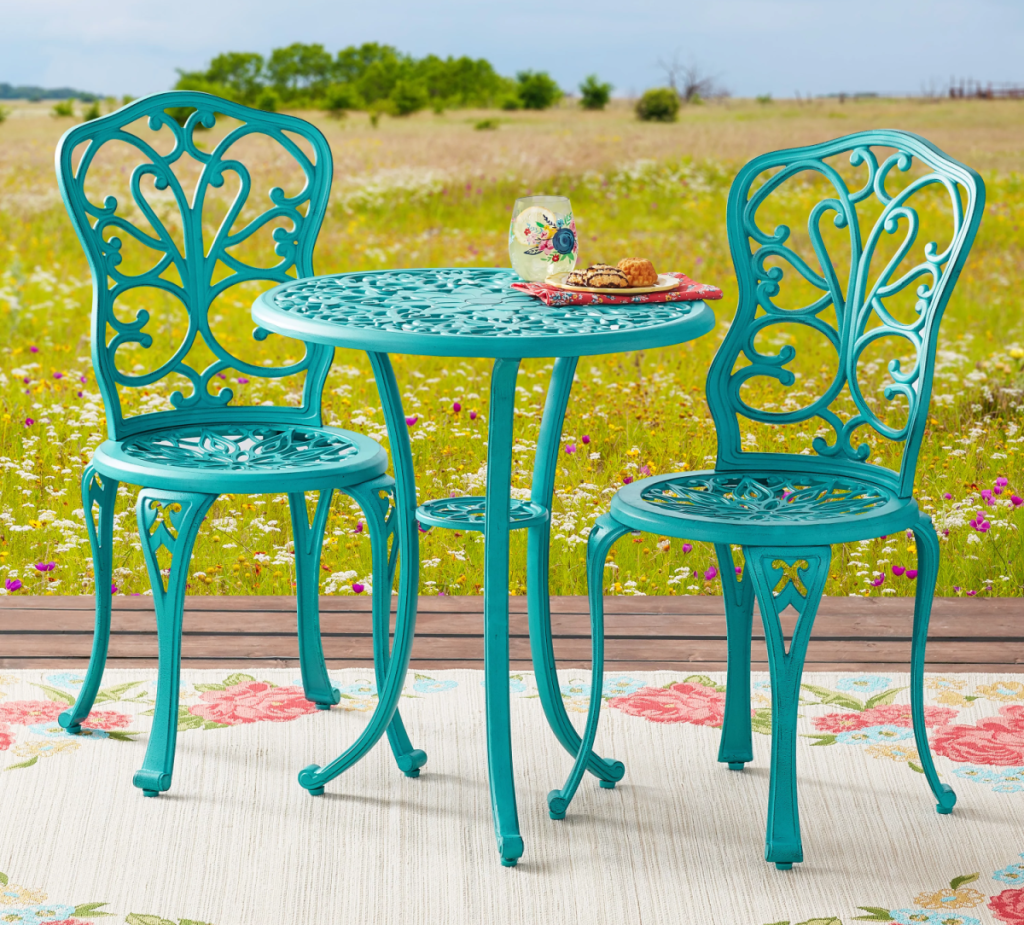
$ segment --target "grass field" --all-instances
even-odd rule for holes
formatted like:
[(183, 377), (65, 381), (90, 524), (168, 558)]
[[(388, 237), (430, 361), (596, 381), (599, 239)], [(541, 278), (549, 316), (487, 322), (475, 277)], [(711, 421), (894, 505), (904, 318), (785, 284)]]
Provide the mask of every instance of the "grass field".
[[(727, 322), (735, 308), (735, 284), (725, 236), (724, 207), (730, 181), (745, 159), (764, 151), (881, 126), (915, 130), (984, 173), (989, 206), (975, 248), (945, 316), (929, 431), (920, 458), (916, 494), (934, 516), (944, 548), (939, 594), (1024, 594), (1023, 507), (1010, 500), (1024, 493), (1024, 301), (1023, 296), (1024, 102), (730, 102), (691, 108), (673, 125), (641, 125), (623, 104), (604, 112), (501, 113), (496, 131), (474, 130), (483, 113), (453, 112), (383, 120), (375, 130), (359, 113), (339, 121), (312, 114), (331, 142), (337, 164), (332, 205), (317, 247), (317, 272), (424, 266), (505, 266), (508, 210), (516, 196), (541, 191), (571, 195), (586, 264), (635, 254), (724, 288), (715, 314)], [(93, 585), (78, 487), (83, 463), (105, 434), (103, 411), (89, 361), (88, 326), (91, 286), (87, 266), (56, 192), (52, 163), (55, 140), (72, 123), (51, 118), (43, 105), (21, 104), (0, 128), (0, 467), (0, 579), (12, 593), (89, 594)], [(557, 490), (551, 581), (553, 594), (583, 594), (586, 531), (624, 478), (711, 465), (717, 441), (703, 398), (704, 374), (726, 325), (714, 334), (681, 348), (582, 360), (565, 428), (563, 460)], [(412, 429), (420, 498), (483, 492), (489, 364), (396, 357), (396, 367)], [(288, 512), (283, 495), (218, 500), (201, 532), (193, 558), (191, 593), (288, 593), (293, 583)], [(722, 593), (710, 547), (645, 535), (619, 541), (608, 592), (659, 594)], [(827, 594), (911, 594), (914, 581), (892, 569), (915, 568), (914, 549), (903, 536), (836, 548)], [(478, 594), (482, 577), (482, 537), (433, 530), (422, 538), (423, 593)], [(325, 420), (387, 440), (365, 356), (340, 350), (325, 392)], [(322, 588), (328, 593), (351, 593), (354, 581), (369, 587), (369, 544), (354, 505), (339, 497), (331, 519)], [(514, 490), (526, 494), (550, 362), (525, 362), (519, 386)], [(123, 486), (116, 528), (116, 594), (146, 593), (149, 584), (134, 534), (133, 492)], [(753, 397), (786, 405), (830, 380), (834, 354), (784, 331), (777, 342), (797, 344), (802, 381), (787, 394), (764, 387)], [(251, 291), (225, 301), (219, 317), (226, 337), (249, 341)], [(805, 183), (781, 199), (777, 217), (799, 229), (821, 190)], [(762, 428), (747, 439), (798, 452), (813, 437), (798, 428)], [(287, 400), (287, 386), (239, 384), (246, 401)], [(521, 532), (513, 540), (513, 589), (524, 591), (525, 545)], [(882, 389), (888, 355), (868, 359), (866, 391)], [(271, 336), (254, 355), (282, 359), (296, 351), (286, 340)], [(894, 449), (876, 440), (877, 459), (894, 463)], [(167, 398), (158, 394), (132, 398), (136, 410)], [(170, 321), (159, 331), (174, 337)]]

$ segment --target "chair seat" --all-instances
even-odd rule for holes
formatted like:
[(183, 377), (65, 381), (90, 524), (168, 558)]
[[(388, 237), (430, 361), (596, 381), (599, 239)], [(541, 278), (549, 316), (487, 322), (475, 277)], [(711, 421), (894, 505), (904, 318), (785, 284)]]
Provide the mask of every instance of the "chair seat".
[(611, 515), (619, 522), (634, 529), (697, 540), (740, 545), (796, 545), (844, 543), (885, 535), (910, 527), (919, 517), (917, 502), (912, 498), (899, 498), (893, 490), (868, 480), (808, 471), (793, 471), (758, 474), (746, 472), (698, 471), (655, 476), (633, 483), (619, 490), (611, 502)]
[(385, 474), (388, 462), (386, 451), (375, 441), (361, 434), (330, 427), (284, 424), (258, 425), (209, 423), (148, 432), (117, 441), (107, 440), (98, 447), (92, 462), (100, 474), (145, 487), (224, 494), (305, 491), (350, 485)]

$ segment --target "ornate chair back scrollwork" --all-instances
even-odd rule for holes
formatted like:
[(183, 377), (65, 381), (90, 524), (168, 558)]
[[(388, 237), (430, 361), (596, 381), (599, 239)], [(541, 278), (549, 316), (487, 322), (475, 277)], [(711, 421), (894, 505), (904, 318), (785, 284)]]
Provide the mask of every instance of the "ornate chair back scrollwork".
[[(157, 702), (147, 755), (134, 783), (151, 797), (170, 788), (176, 742), (183, 605), (192, 547), (203, 518), (219, 494), (287, 492), (294, 531), (300, 664), (305, 696), (324, 710), (341, 699), (327, 675), (319, 629), (318, 580), (324, 531), (334, 489), (350, 494), (363, 509), (372, 539), (374, 586), (390, 588), (397, 546), (394, 517), (387, 517), (394, 482), (386, 475), (387, 455), (379, 444), (360, 434), (322, 425), (321, 395), (334, 353), (332, 347), (294, 342), (303, 356), (278, 365), (272, 357), (248, 356), (227, 325), (217, 326), (229, 310), (249, 312), (252, 299), (270, 285), (313, 275), (313, 250), (327, 207), (333, 172), (331, 149), (320, 131), (300, 118), (256, 110), (203, 93), (176, 91), (147, 97), (67, 132), (57, 146), (56, 163), (60, 191), (91, 266), (94, 284), (91, 332), (94, 369), (106, 409), (108, 435), (83, 473), (83, 500), (93, 553), (96, 592), (96, 628), (89, 668), (77, 703), (59, 719), (68, 732), (80, 732), (99, 691), (110, 633), (113, 512), (119, 481), (142, 486), (136, 509), (141, 543), (154, 593), (160, 650)], [(390, 596), (382, 591), (373, 600), (375, 655), (379, 686), (400, 692), (411, 644), (416, 600), (400, 602), (400, 630), (390, 662), (387, 639)], [(395, 708), (397, 693), (346, 756), (354, 762), (386, 729), (401, 770), (414, 777), (427, 756), (412, 748)], [(295, 403), (236, 402), (233, 389), (222, 383), (233, 373), (238, 387), (257, 379), (302, 379)], [(256, 327), (249, 353), (260, 349), (270, 332)], [(312, 524), (305, 499), (308, 491), (319, 492)], [(166, 575), (157, 556), (172, 556)]]
[[(917, 457), (927, 420), (939, 324), (981, 221), (985, 189), (979, 176), (920, 137), (897, 131), (870, 131), (807, 148), (775, 152), (757, 157), (742, 169), (731, 187), (727, 209), (728, 234), (739, 288), (738, 311), (708, 374), (707, 397), (719, 440), (717, 471), (770, 471), (793, 467), (791, 455), (744, 451), (739, 423), (742, 418), (767, 424), (818, 422), (830, 433), (812, 440), (813, 455), (800, 459), (800, 466), (826, 475), (847, 474), (879, 483), (903, 498), (911, 497)], [(837, 355), (836, 371), (819, 396), (800, 410), (778, 411), (754, 407), (743, 398), (742, 387), (763, 376), (790, 387), (796, 381), (790, 367), (798, 351), (787, 343), (775, 355), (762, 352), (754, 341), (779, 323), (797, 324), (825, 338)], [(789, 183), (809, 174), (820, 179), (830, 192), (811, 209), (807, 222), (810, 254), (791, 245), (791, 229), (784, 224), (769, 230), (759, 223), (759, 211)], [(906, 370), (900, 359), (891, 359), (884, 399), (905, 401), (904, 421), (893, 427), (865, 398), (859, 366), (866, 350), (891, 337), (908, 349), (913, 361)], [(937, 188), (948, 198), (950, 225), (945, 243), (920, 243), (921, 219), (915, 203)], [(898, 471), (869, 463), (869, 444), (855, 442), (859, 428), (868, 428), (887, 440), (905, 443)], [(775, 303), (789, 273), (797, 273), (813, 296), (800, 307), (781, 307)], [(828, 221), (845, 233), (843, 263), (831, 255), (821, 227)], [(913, 288), (917, 298), (912, 317), (892, 313), (886, 304)], [(843, 154), (858, 171), (853, 185), (830, 160)], [(897, 178), (919, 164), (923, 169), (905, 179), (900, 189), (888, 190)], [(877, 217), (861, 215), (869, 203), (881, 208)], [(854, 406), (850, 414), (837, 409), (843, 396)], [(882, 255), (881, 246), (890, 236), (899, 242)]]
[[(796, 727), (801, 675), (811, 629), (829, 574), (832, 545), (908, 531), (915, 537), (918, 561), (911, 661), (910, 707), (921, 767), (942, 813), (950, 813), (957, 796), (937, 776), (924, 725), (923, 688), (925, 641), (938, 570), (939, 544), (929, 517), (919, 509), (912, 495), (918, 454), (927, 422), (940, 321), (982, 219), (986, 188), (978, 174), (917, 136), (893, 130), (880, 130), (759, 156), (738, 172), (727, 203), (728, 235), (739, 287), (737, 312), (708, 372), (706, 393), (719, 441), (716, 469), (651, 476), (620, 489), (591, 532), (587, 553), (596, 662), (603, 628), (604, 563), (614, 541), (629, 530), (714, 542), (723, 584), (728, 644), (727, 693), (719, 759), (738, 771), (752, 759), (750, 696), (750, 644), (755, 596), (764, 622), (772, 681), (772, 759), (765, 858), (783, 869), (803, 859), (796, 794)], [(810, 445), (796, 453), (759, 450), (758, 441), (816, 422)], [(824, 380), (798, 371), (801, 352), (816, 337), (832, 352), (834, 370), (823, 364)], [(788, 216), (822, 190), (826, 192), (809, 209), (805, 234), (782, 222), (769, 230), (764, 215), (777, 206)], [(870, 460), (872, 445), (887, 440), (900, 462), (896, 468)], [(817, 382), (816, 395), (795, 389), (776, 402), (778, 389), (790, 389), (801, 375)], [(790, 606), (799, 615), (787, 647), (779, 617)], [(878, 388), (876, 355), (881, 353), (889, 376), (879, 387), (887, 407), (867, 390)], [(584, 740), (592, 745), (600, 705), (592, 706)], [(734, 567), (733, 546), (743, 547), (742, 580)], [(576, 784), (555, 796), (562, 812)]]

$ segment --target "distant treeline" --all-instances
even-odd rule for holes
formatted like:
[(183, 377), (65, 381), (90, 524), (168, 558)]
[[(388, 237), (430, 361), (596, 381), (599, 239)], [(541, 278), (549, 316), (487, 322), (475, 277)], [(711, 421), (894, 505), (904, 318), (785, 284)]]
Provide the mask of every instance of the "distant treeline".
[(0, 83), (0, 99), (23, 99), (31, 101), (77, 99), (87, 102), (92, 102), (98, 99), (97, 95), (67, 87), (59, 88), (46, 88), (29, 85), (18, 86), (7, 83)]
[(279, 106), (321, 108), (331, 111), (362, 110), (403, 115), (427, 108), (499, 107), (545, 109), (562, 97), (562, 92), (548, 73), (521, 71), (515, 79), (499, 75), (489, 61), (481, 59), (428, 56), (417, 59), (391, 46), (373, 43), (347, 47), (333, 55), (320, 44), (296, 43), (272, 51), (268, 58), (254, 52), (227, 52), (214, 57), (205, 71), (179, 71), (178, 89), (202, 90), (264, 109), (275, 109)]

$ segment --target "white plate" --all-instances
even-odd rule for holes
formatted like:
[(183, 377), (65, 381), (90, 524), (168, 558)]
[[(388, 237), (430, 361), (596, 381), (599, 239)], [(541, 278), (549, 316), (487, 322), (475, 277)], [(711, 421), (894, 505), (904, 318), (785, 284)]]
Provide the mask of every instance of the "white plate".
[(611, 295), (628, 295), (653, 293), (667, 291), (676, 288), (680, 285), (680, 280), (668, 274), (659, 274), (658, 283), (652, 286), (642, 287), (616, 288), (602, 288), (571, 286), (564, 283), (568, 275), (568, 271), (549, 276), (545, 281), (546, 284), (565, 291)]

